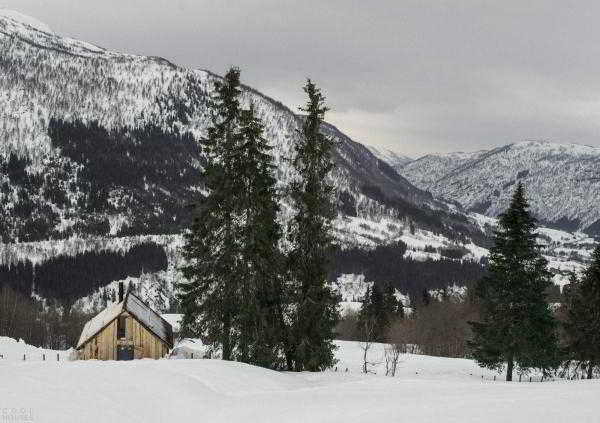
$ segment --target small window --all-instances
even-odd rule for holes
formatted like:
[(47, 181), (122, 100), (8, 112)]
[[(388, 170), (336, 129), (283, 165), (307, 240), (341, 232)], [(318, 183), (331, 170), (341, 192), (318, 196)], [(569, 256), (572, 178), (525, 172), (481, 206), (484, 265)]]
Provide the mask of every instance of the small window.
[(121, 339), (125, 338), (126, 334), (126, 316), (119, 316), (117, 324), (117, 339)]

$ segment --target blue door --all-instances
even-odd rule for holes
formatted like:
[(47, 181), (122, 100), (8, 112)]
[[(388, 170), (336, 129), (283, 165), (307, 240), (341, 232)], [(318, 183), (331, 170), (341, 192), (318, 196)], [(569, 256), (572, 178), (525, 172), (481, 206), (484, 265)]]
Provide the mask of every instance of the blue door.
[(133, 346), (118, 346), (117, 349), (117, 360), (121, 361), (122, 360), (133, 360), (134, 358), (134, 351)]

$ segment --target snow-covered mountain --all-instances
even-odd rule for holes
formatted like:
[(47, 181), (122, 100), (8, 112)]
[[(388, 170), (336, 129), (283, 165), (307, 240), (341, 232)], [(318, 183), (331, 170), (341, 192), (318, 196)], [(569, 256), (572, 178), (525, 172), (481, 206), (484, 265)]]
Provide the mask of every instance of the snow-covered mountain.
[(401, 169), (403, 167), (414, 160), (414, 159), (408, 156), (400, 154), (395, 151), (386, 148), (382, 148), (368, 145), (366, 147), (378, 158), (383, 161), (389, 164), (397, 170)]
[[(198, 199), (203, 186), (199, 171), (204, 161), (201, 140), (210, 122), (210, 101), (218, 75), (205, 70), (186, 69), (160, 58), (123, 54), (54, 34), (43, 24), (18, 13), (0, 13), (0, 223), (0, 278), (6, 270), (11, 278), (36, 279), (36, 295), (69, 295), (69, 302), (81, 297), (82, 289), (72, 290), (66, 279), (59, 283), (45, 276), (52, 289), (40, 285), (39, 266), (50, 266), (43, 271), (61, 275), (61, 266), (84, 268), (97, 265), (95, 272), (104, 273), (99, 279), (85, 282), (95, 299), (106, 295), (101, 287), (114, 285), (114, 281), (133, 277), (151, 292), (143, 297), (168, 297), (177, 278), (182, 231), (187, 227), (190, 215), (189, 203)], [(486, 240), (482, 228), (453, 204), (434, 199), (430, 194), (416, 187), (360, 143), (355, 142), (332, 125), (324, 124), (322, 130), (336, 141), (334, 181), (339, 213), (334, 225), (337, 238), (344, 247), (370, 248), (398, 240), (406, 233), (426, 233), (443, 238), (448, 245), (458, 242), (474, 246)], [(266, 136), (273, 144), (279, 184), (283, 189), (295, 176), (290, 163), (302, 118), (287, 107), (247, 86), (242, 101), (253, 104), (266, 127)], [(123, 273), (105, 265), (118, 254), (132, 261), (144, 251), (154, 254), (151, 265), (128, 263)], [(284, 198), (281, 219), (286, 222), (292, 211)], [(25, 265), (18, 277), (14, 272), (15, 262)], [(164, 250), (164, 257), (156, 255), (155, 245)], [(151, 267), (153, 275), (146, 274)]]
[[(122, 54), (48, 32), (44, 25), (28, 18), (20, 20), (18, 14), (3, 13), (0, 17), (0, 48), (2, 52), (0, 88), (1, 131), (0, 154), (0, 201), (4, 225), (0, 232), (4, 242), (33, 241), (84, 234), (117, 236), (167, 232), (178, 233), (186, 226), (185, 205), (198, 196), (202, 183), (198, 176), (203, 157), (199, 141), (210, 122), (209, 100), (218, 76), (208, 71), (181, 68), (161, 58)], [(457, 222), (454, 210), (411, 184), (361, 144), (356, 143), (331, 125), (323, 129), (340, 143), (334, 158), (337, 166), (333, 175), (343, 215), (378, 219), (385, 215), (421, 227), (467, 234), (474, 229), (459, 218)], [(246, 103), (253, 103), (266, 126), (266, 137), (273, 142), (279, 182), (284, 186), (295, 176), (288, 163), (298, 136), (300, 117), (278, 102), (248, 87), (242, 96)]]
[(468, 153), (456, 153), (424, 156), (396, 170), (419, 188), (429, 191), (435, 196), (458, 202), (464, 208), (494, 217), (505, 209), (518, 181), (523, 181), (533, 211), (542, 223), (571, 231), (580, 230), (596, 235), (600, 233), (600, 148), (581, 145), (532, 141), (512, 144), (491, 150)]

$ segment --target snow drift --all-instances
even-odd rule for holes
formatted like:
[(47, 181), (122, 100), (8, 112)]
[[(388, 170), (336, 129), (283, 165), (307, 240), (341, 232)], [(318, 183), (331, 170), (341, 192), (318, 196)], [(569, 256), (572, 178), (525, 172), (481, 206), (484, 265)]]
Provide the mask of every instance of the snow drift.
[[(404, 355), (400, 364), (399, 374), (394, 378), (376, 374), (364, 375), (359, 372), (361, 351), (357, 343), (339, 342), (338, 356), (340, 360), (337, 371), (318, 373), (281, 373), (239, 363), (216, 360), (142, 360), (130, 362), (25, 362), (0, 359), (2, 406), (29, 412), (35, 422), (155, 422), (176, 421), (247, 422), (379, 422), (386, 421), (431, 422), (562, 422), (566, 421), (596, 422), (600, 407), (596, 400), (600, 392), (600, 381), (562, 381), (539, 383), (508, 383), (491, 381), (492, 373), (482, 371), (470, 360)], [(7, 344), (6, 338), (1, 338), (0, 350)], [(382, 346), (378, 345), (374, 354), (382, 354)]]

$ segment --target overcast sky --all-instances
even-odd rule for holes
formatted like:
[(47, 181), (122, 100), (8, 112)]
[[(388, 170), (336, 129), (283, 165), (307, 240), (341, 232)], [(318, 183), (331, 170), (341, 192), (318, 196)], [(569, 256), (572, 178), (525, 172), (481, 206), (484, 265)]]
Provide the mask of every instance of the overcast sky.
[(268, 0), (0, 0), (0, 5), (32, 16), (48, 24), (55, 32), (128, 53), (161, 56), (183, 66), (203, 68), (222, 74), (231, 65), (240, 65), (244, 82), (296, 109), (304, 100), (300, 88), (306, 76), (313, 78), (325, 91), (332, 111), (327, 119), (358, 141), (395, 150), (415, 157), (429, 152), (468, 151), (532, 139), (600, 146), (600, 2), (593, 0), (513, 0), (474, 1), (374, 0)]

